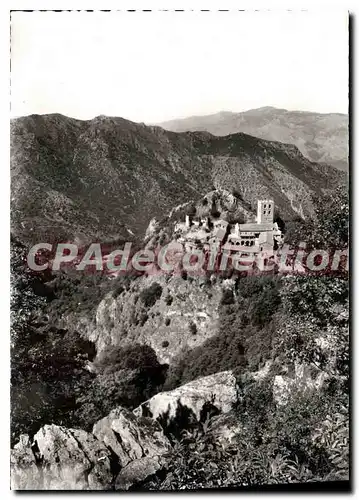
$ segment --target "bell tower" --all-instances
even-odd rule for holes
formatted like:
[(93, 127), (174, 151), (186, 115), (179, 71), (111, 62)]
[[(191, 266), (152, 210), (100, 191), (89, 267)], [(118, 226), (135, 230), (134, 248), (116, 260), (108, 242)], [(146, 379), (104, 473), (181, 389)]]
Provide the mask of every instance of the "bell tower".
[(265, 223), (273, 223), (274, 213), (274, 204), (273, 200), (258, 200), (257, 213), (257, 222), (258, 224)]

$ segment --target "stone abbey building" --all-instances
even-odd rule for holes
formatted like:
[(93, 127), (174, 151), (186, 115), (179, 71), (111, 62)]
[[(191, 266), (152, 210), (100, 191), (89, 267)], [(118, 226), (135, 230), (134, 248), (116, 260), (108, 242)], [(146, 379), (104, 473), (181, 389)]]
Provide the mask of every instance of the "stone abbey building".
[(208, 216), (200, 220), (193, 220), (188, 216), (186, 216), (186, 221), (176, 225), (175, 232), (178, 237), (178, 241), (184, 244), (187, 251), (190, 251), (196, 248), (208, 249), (214, 246), (223, 251), (229, 253), (238, 252), (251, 254), (262, 252), (272, 252), (278, 248), (283, 242), (283, 235), (276, 222), (274, 222), (274, 201), (268, 200), (258, 200), (256, 221), (242, 224), (239, 223), (231, 224), (222, 219), (210, 219)]

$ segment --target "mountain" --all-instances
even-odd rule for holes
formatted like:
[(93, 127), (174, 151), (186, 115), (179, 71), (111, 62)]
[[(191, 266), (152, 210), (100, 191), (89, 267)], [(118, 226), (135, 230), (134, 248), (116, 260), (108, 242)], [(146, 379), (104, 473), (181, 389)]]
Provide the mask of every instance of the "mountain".
[(348, 115), (336, 113), (323, 114), (311, 112), (293, 111), (271, 107), (263, 107), (239, 113), (222, 112), (206, 116), (194, 116), (182, 119), (168, 121), (160, 124), (164, 129), (178, 132), (189, 131), (206, 131), (218, 136), (223, 136), (239, 132), (243, 132), (264, 139), (278, 141), (296, 145), (303, 155), (313, 161), (329, 163), (344, 171), (348, 170)]
[(197, 199), (215, 188), (235, 192), (244, 205), (254, 210), (258, 198), (273, 198), (282, 216), (288, 219), (298, 214), (305, 216), (312, 213), (312, 196), (334, 187), (345, 179), (345, 174), (328, 165), (313, 163), (306, 159), (295, 146), (261, 139), (240, 132), (219, 138), (207, 132), (174, 133), (158, 127), (135, 123), (124, 119), (100, 116), (88, 121), (82, 121), (56, 114), (39, 116), (35, 115), (14, 119), (11, 124), (11, 231), (20, 241), (29, 242), (70, 240), (84, 242), (136, 238), (142, 239), (150, 220), (155, 217), (160, 219), (176, 205)]
[(285, 241), (294, 248), (298, 239), (326, 248), (346, 248), (349, 206), (347, 190), (330, 191), (315, 203), (314, 198), (346, 180), (346, 174), (329, 165), (308, 161), (295, 146), (238, 133), (221, 137), (205, 132), (176, 133), (107, 116), (84, 122), (59, 115), (21, 117), (12, 122), (11, 208), (12, 212), (11, 265), (11, 485), (13, 489), (146, 490), (169, 491), (248, 487), (275, 484), (315, 483), (328, 481), (349, 482), (349, 284), (345, 273), (321, 276), (258, 273), (245, 277), (229, 269), (197, 276), (194, 272), (124, 274), (82, 273), (70, 268), (59, 271), (32, 272), (26, 264), (27, 243), (63, 239), (75, 240), (145, 238), (147, 247), (172, 240), (176, 220), (183, 220), (188, 209), (200, 216), (207, 210), (233, 219), (252, 216), (259, 197), (274, 198), (279, 216), (286, 222), (300, 214), (308, 220), (297, 219), (287, 226)]
[(98, 117), (89, 121), (80, 121), (60, 115), (36, 115), (12, 120), (12, 164), (11, 168), (12, 192), (12, 230), (22, 238), (32, 239), (32, 233), (36, 238), (59, 239), (78, 239), (82, 241), (120, 237), (127, 238), (133, 233), (140, 234), (144, 231), (152, 215), (159, 215), (173, 204), (201, 194), (204, 187), (209, 188), (211, 184), (210, 171), (207, 158), (196, 158), (190, 142), (185, 136), (173, 134), (118, 118)]

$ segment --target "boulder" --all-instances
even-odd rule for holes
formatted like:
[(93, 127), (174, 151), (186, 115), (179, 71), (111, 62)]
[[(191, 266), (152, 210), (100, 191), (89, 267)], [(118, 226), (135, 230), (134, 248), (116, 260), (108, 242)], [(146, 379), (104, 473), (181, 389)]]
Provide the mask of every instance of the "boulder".
[(128, 490), (130, 487), (143, 481), (147, 478), (155, 474), (166, 466), (168, 462), (166, 457), (157, 456), (147, 457), (149, 456), (137, 459), (131, 462), (120, 471), (116, 479), (115, 486), (115, 490)]
[(159, 423), (150, 418), (137, 417), (130, 411), (119, 407), (95, 424), (92, 434), (79, 429), (70, 429), (55, 425), (46, 425), (40, 429), (34, 437), (33, 445), (27, 435), (22, 436), (11, 452), (11, 489), (24, 490), (103, 490), (115, 489), (128, 490), (134, 483), (139, 483), (166, 466), (171, 454), (172, 448)]
[(224, 413), (230, 411), (234, 402), (236, 401), (236, 379), (231, 370), (196, 379), (171, 391), (159, 393), (144, 403), (134, 410), (134, 414), (138, 416), (148, 416), (154, 419), (159, 419), (164, 424), (169, 424), (171, 419), (175, 419), (181, 409), (186, 408), (192, 413), (197, 420), (200, 420), (206, 404), (219, 412)]
[[(222, 295), (222, 288), (219, 282), (206, 287), (204, 278), (200, 276), (193, 277), (189, 280), (182, 279), (179, 275), (170, 276), (165, 273), (156, 273), (149, 276), (141, 276), (132, 282), (129, 289), (114, 298), (112, 292), (105, 296), (98, 306), (96, 313), (96, 326), (91, 328), (88, 336), (88, 329), (85, 334), (95, 344), (98, 354), (107, 347), (137, 343), (151, 346), (154, 350), (160, 363), (171, 364), (174, 358), (181, 354), (184, 349), (193, 349), (218, 333), (218, 308)], [(142, 292), (150, 287), (157, 282), (162, 288), (161, 297), (152, 305), (145, 305), (143, 301), (137, 299)], [(191, 323), (196, 325), (195, 335), (190, 327)], [(143, 317), (147, 317), (146, 321), (141, 321)], [(73, 328), (77, 327), (76, 323)]]
[(19, 441), (11, 451), (10, 458), (11, 482), (11, 490), (37, 490), (41, 485), (41, 472), (37, 465), (35, 456), (31, 446), (29, 435), (21, 435)]
[(42, 486), (38, 489), (55, 490), (102, 490), (111, 489), (112, 482), (111, 455), (106, 446), (93, 435), (82, 430), (76, 429), (68, 429), (55, 425), (44, 425), (34, 437), (42, 467)]
[(141, 417), (136, 417), (132, 412), (120, 407), (114, 410), (107, 416), (96, 423), (93, 429), (93, 434), (107, 446), (118, 458), (118, 465), (121, 469), (117, 477), (115, 487), (118, 489), (126, 490), (134, 483), (143, 481), (148, 476), (154, 474), (166, 465), (171, 450), (171, 446), (160, 425), (155, 421), (149, 418)]

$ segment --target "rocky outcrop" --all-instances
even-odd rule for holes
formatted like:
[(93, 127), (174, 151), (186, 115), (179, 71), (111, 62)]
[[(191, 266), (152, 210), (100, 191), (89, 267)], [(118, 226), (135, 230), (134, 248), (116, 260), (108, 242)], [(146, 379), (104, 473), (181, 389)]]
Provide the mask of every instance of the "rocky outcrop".
[(138, 416), (144, 415), (152, 417), (154, 419), (161, 419), (162, 422), (169, 424), (171, 419), (175, 419), (181, 409), (186, 408), (191, 411), (197, 420), (200, 420), (206, 407), (213, 410), (223, 413), (230, 411), (236, 399), (236, 379), (231, 371), (227, 371), (200, 378), (179, 387), (171, 391), (159, 393), (133, 411)]
[(31, 445), (30, 439), (28, 435), (21, 435), (19, 441), (11, 451), (10, 457), (11, 479), (11, 489), (18, 490), (36, 490), (41, 488), (42, 482), (42, 475), (40, 469), (37, 465), (36, 458)]
[(286, 403), (293, 391), (303, 392), (317, 390), (321, 388), (328, 375), (323, 371), (318, 370), (309, 365), (297, 363), (294, 363), (294, 368), (293, 373), (289, 374), (289, 373), (282, 375), (275, 375), (273, 383), (273, 395), (277, 404), (281, 405)]
[(111, 487), (112, 477), (110, 452), (102, 442), (98, 441), (94, 435), (78, 429), (68, 429), (55, 425), (44, 425), (34, 437), (32, 446), (28, 436), (23, 436), (12, 452), (11, 461), (11, 488), (18, 490), (105, 490)]
[[(230, 370), (198, 379), (174, 390), (158, 394), (132, 412), (121, 407), (116, 408), (108, 415), (94, 424), (92, 434), (79, 429), (69, 429), (56, 425), (45, 425), (35, 435), (32, 441), (24, 434), (11, 452), (11, 488), (17, 490), (127, 490), (166, 468), (173, 454), (173, 448), (163, 429), (177, 415), (179, 408), (191, 413), (197, 421), (203, 420), (204, 410), (209, 409), (212, 415), (229, 412), (236, 398), (236, 379)], [(237, 421), (220, 415), (211, 420), (210, 430), (222, 444), (230, 443), (239, 431)]]
[[(102, 351), (106, 346), (111, 346), (138, 343), (150, 345), (155, 351), (160, 363), (169, 363), (186, 348), (192, 349), (203, 343), (218, 332), (218, 308), (222, 294), (222, 288), (220, 283), (213, 283), (211, 287), (207, 286), (204, 278), (198, 277), (184, 279), (179, 276), (173, 276), (158, 275), (137, 278), (128, 290), (123, 291), (116, 298), (112, 293), (107, 295), (98, 306), (96, 316), (96, 323), (92, 330), (85, 330), (89, 340), (95, 343), (98, 352)], [(143, 293), (155, 283), (159, 284), (162, 288), (161, 296), (157, 299), (153, 305), (146, 305), (141, 298)]]
[(131, 412), (122, 408), (117, 408), (106, 417), (95, 424), (93, 430), (94, 435), (100, 440), (104, 442), (109, 449), (118, 457), (118, 465), (121, 469), (116, 479), (115, 485), (116, 489), (127, 490), (134, 482), (138, 482), (155, 473), (165, 465), (171, 448), (170, 442), (164, 434), (160, 425), (155, 421), (149, 418), (138, 418)]
[(11, 489), (19, 490), (127, 490), (135, 483), (142, 481), (165, 466), (170, 455), (171, 446), (158, 422), (148, 418), (138, 418), (131, 412), (122, 408), (117, 408), (106, 417), (95, 424), (92, 433), (77, 429), (70, 429), (55, 425), (46, 425), (39, 430), (31, 443), (29, 436), (23, 435), (15, 446), (11, 453)]

